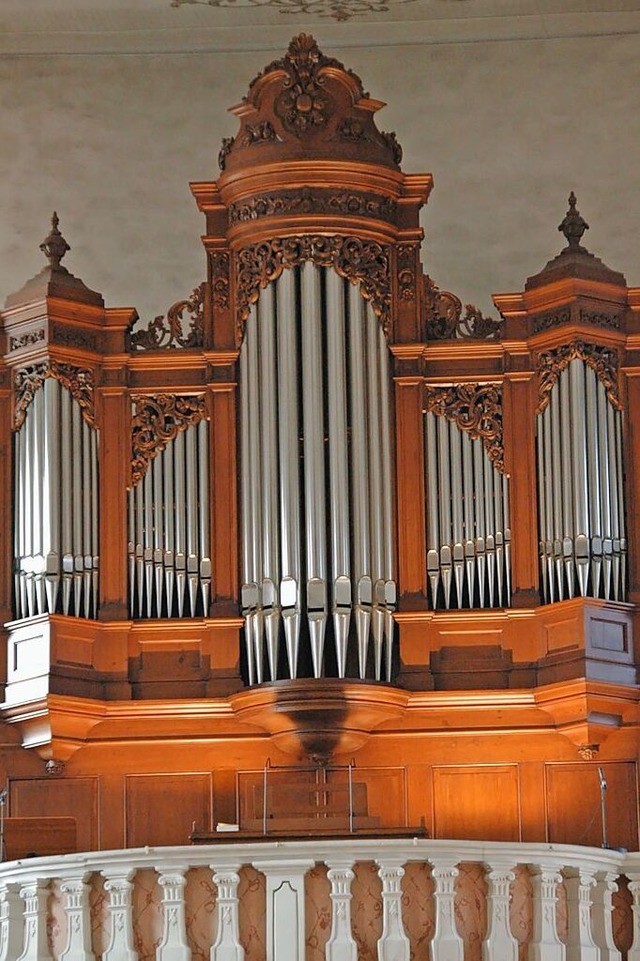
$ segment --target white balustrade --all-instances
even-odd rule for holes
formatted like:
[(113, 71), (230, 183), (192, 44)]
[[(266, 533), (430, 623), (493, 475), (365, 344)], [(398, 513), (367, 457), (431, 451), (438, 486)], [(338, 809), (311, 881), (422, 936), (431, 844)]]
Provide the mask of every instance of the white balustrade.
[(59, 961), (93, 961), (94, 956), (91, 951), (91, 936), (89, 920), (89, 896), (90, 888), (86, 881), (87, 874), (83, 872), (80, 876), (68, 878), (62, 881), (61, 891), (65, 896), (65, 905), (68, 922), (68, 934), (67, 945), (60, 957)]
[[(313, 951), (329, 961), (356, 961), (362, 950), (377, 953), (378, 961), (409, 961), (411, 955), (433, 961), (463, 961), (472, 937), (481, 939), (483, 961), (517, 961), (525, 952), (530, 961), (622, 961), (623, 954), (613, 934), (624, 928), (627, 945), (632, 939), (626, 961), (640, 961), (640, 855), (577, 846), (378, 838), (244, 842), (201, 846), (98, 852), (0, 863), (0, 961), (141, 961), (190, 961), (196, 955), (216, 961), (307, 961), (305, 910), (319, 911), (318, 918), (331, 918), (331, 929)], [(486, 930), (478, 930), (478, 920), (466, 915), (468, 871), (459, 872), (460, 863), (484, 864), (486, 887)], [(202, 883), (189, 885), (190, 871), (206, 872), (217, 893), (202, 912)], [(633, 903), (630, 910), (613, 901), (619, 876), (627, 876)], [(319, 863), (327, 866), (328, 891), (314, 881), (307, 891), (309, 870)], [(361, 883), (372, 863), (376, 863), (382, 891)], [(365, 865), (358, 889), (358, 909), (352, 916), (352, 889), (357, 865)], [(435, 919), (430, 944), (424, 943), (424, 909)], [(328, 926), (312, 915), (309, 928), (320, 938)], [(195, 916), (214, 911), (213, 926), (194, 925)], [(382, 932), (375, 936), (366, 919), (381, 918)], [(561, 887), (566, 894), (567, 916), (557, 910)], [(412, 864), (430, 867), (433, 891), (426, 870), (404, 872)], [(248, 881), (252, 893), (246, 898), (238, 893)], [(531, 933), (522, 918), (534, 917)], [(411, 942), (422, 931), (420, 947)], [(510, 904), (517, 891), (516, 907)]]
[(353, 865), (351, 861), (331, 861), (327, 874), (331, 887), (330, 897), (332, 905), (332, 921), (331, 932), (326, 949), (326, 961), (357, 961), (357, 944), (353, 936), (351, 922), (351, 885), (354, 878)]
[(514, 868), (516, 863), (510, 862), (503, 863), (493, 862), (486, 865), (486, 877), (488, 888), (488, 925), (487, 936), (483, 944), (483, 961), (518, 961), (518, 943), (511, 931), (509, 917), (510, 889), (512, 883), (515, 879)]

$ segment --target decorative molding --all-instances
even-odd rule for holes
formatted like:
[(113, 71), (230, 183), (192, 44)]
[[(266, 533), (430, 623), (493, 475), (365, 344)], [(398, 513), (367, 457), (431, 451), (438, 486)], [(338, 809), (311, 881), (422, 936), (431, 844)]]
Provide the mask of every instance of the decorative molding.
[(95, 334), (88, 331), (71, 328), (64, 325), (55, 323), (52, 328), (52, 340), (59, 344), (67, 346), (96, 351), (98, 347), (98, 342)]
[(465, 383), (445, 387), (425, 386), (425, 413), (433, 413), (454, 422), (458, 428), (468, 433), (472, 439), (480, 438), (488, 456), (497, 470), (504, 474), (503, 422), (502, 417), (502, 392), (499, 384), (491, 383)]
[(451, 292), (441, 290), (427, 275), (424, 279), (424, 288), (427, 338), (431, 340), (468, 339), (497, 339), (502, 335), (503, 321), (485, 317), (478, 308), (470, 304), (463, 306), (459, 298)]
[(45, 331), (44, 327), (39, 327), (28, 331), (18, 335), (10, 335), (9, 342), (9, 353), (34, 345), (45, 340)]
[(212, 295), (212, 305), (214, 309), (226, 310), (230, 307), (229, 286), (229, 255), (227, 251), (216, 250), (211, 252), (209, 256), (210, 260)]
[(541, 414), (546, 408), (550, 400), (550, 394), (563, 370), (575, 359), (581, 359), (592, 368), (603, 385), (610, 403), (618, 410), (622, 410), (622, 405), (619, 397), (618, 378), (619, 359), (616, 351), (608, 347), (576, 341), (551, 350), (539, 353), (536, 359), (536, 368), (539, 378), (539, 396), (536, 413)]
[(302, 190), (274, 195), (257, 195), (248, 202), (241, 204), (231, 204), (229, 208), (229, 222), (231, 226), (271, 216), (293, 214), (325, 213), (332, 214), (338, 213), (349, 215), (381, 219), (390, 222), (394, 221), (397, 206), (394, 200), (376, 195), (354, 191), (345, 191), (338, 194), (333, 194), (328, 192), (314, 193), (307, 187)]
[(566, 307), (559, 310), (555, 310), (539, 315), (534, 318), (534, 334), (557, 327), (571, 322), (571, 307)]
[(354, 283), (360, 283), (361, 294), (371, 302), (373, 309), (380, 319), (384, 330), (388, 334), (390, 319), (391, 292), (390, 285), (390, 249), (374, 241), (366, 241), (356, 237), (336, 235), (330, 236), (314, 235), (270, 240), (243, 249), (238, 252), (236, 289), (237, 299), (237, 328), (238, 342), (242, 340), (245, 324), (251, 305), (258, 300), (260, 290), (279, 277), (284, 269), (297, 266), (308, 260), (319, 266), (332, 267), (343, 277)]
[(47, 361), (14, 370), (13, 382), (15, 402), (14, 403), (14, 418), (13, 429), (18, 430), (22, 426), (29, 406), (36, 392), (48, 377), (54, 377), (69, 391), (80, 407), (82, 415), (90, 427), (95, 428), (94, 389), (94, 372), (90, 369), (82, 368), (69, 364), (64, 364), (53, 361)]
[(153, 395), (132, 395), (134, 410), (131, 435), (132, 453), (131, 473), (133, 487), (143, 478), (151, 461), (166, 448), (167, 444), (177, 436), (178, 432), (198, 423), (207, 416), (204, 395), (175, 395), (162, 393)]
[(602, 311), (597, 311), (581, 309), (579, 317), (581, 323), (588, 324), (602, 328), (615, 329), (620, 329), (621, 323), (621, 315)]
[[(621, 323), (621, 315), (609, 312), (581, 309), (576, 312), (575, 318), (576, 322), (608, 329), (620, 329)], [(534, 319), (534, 334), (544, 331), (572, 322), (573, 316), (570, 306), (537, 315)]]
[[(193, 348), (202, 347), (204, 330), (204, 282), (194, 289), (189, 298), (174, 303), (165, 315), (157, 315), (146, 328), (139, 330), (128, 329), (129, 350), (181, 348)], [(191, 318), (185, 331), (183, 319), (185, 313)]]

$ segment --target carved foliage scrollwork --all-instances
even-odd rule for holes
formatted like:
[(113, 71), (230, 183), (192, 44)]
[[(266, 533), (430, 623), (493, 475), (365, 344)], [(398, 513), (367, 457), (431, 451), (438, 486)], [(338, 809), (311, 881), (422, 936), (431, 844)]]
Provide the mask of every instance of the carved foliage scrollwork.
[(500, 385), (493, 383), (465, 383), (456, 385), (441, 387), (427, 386), (425, 392), (425, 412), (443, 416), (454, 422), (458, 428), (465, 431), (474, 439), (479, 438), (495, 468), (504, 474), (503, 422), (502, 417), (502, 394)]
[(390, 318), (390, 257), (389, 248), (373, 241), (367, 241), (354, 237), (316, 235), (276, 239), (245, 248), (240, 251), (237, 260), (238, 341), (242, 339), (245, 322), (248, 316), (251, 304), (258, 300), (260, 290), (279, 277), (284, 268), (297, 266), (308, 260), (319, 266), (332, 267), (343, 277), (354, 283), (359, 283), (363, 296), (370, 301), (374, 310), (380, 319), (384, 330), (388, 333)]
[(575, 359), (581, 359), (592, 368), (603, 385), (609, 400), (616, 409), (621, 410), (622, 406), (619, 395), (618, 378), (619, 359), (616, 350), (605, 346), (585, 343), (580, 340), (537, 354), (536, 366), (539, 378), (539, 397), (536, 413), (542, 413), (549, 403), (552, 390), (563, 370)]
[(228, 309), (230, 304), (229, 291), (229, 254), (225, 251), (213, 251), (210, 255), (212, 294), (213, 307), (224, 310)]
[(426, 314), (426, 332), (429, 340), (466, 339), (496, 339), (500, 337), (503, 329), (503, 321), (485, 317), (478, 308), (470, 304), (463, 306), (459, 298), (451, 292), (441, 290), (429, 277), (425, 277), (424, 297)]
[[(169, 308), (166, 315), (157, 315), (144, 330), (129, 331), (129, 342), (131, 350), (171, 348), (195, 348), (203, 346), (204, 322), (204, 283), (194, 289), (189, 298), (178, 301)], [(190, 319), (185, 328), (185, 313)]]
[(397, 266), (398, 290), (399, 298), (404, 301), (411, 301), (415, 300), (416, 294), (416, 253), (419, 247), (418, 243), (408, 243), (399, 245), (397, 252)]
[(23, 424), (27, 410), (36, 392), (42, 385), (47, 377), (54, 377), (68, 390), (79, 405), (84, 419), (91, 427), (95, 429), (94, 385), (93, 370), (53, 361), (46, 361), (14, 370), (14, 430), (18, 430)]
[(167, 444), (177, 436), (178, 432), (198, 423), (206, 416), (205, 399), (203, 395), (175, 395), (162, 393), (154, 395), (133, 395), (134, 411), (132, 422), (132, 482), (135, 486), (144, 476), (151, 461), (166, 448)]

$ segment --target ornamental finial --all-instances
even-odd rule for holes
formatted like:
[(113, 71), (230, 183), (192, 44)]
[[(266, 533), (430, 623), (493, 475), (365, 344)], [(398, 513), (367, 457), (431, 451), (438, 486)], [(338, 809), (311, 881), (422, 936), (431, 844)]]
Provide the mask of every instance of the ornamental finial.
[(62, 259), (71, 248), (58, 229), (59, 219), (57, 214), (54, 210), (51, 221), (52, 230), (40, 245), (41, 249), (49, 261), (50, 265), (53, 270), (59, 270)]
[(558, 228), (564, 235), (568, 242), (568, 248), (579, 250), (585, 249), (579, 244), (582, 236), (589, 226), (576, 208), (576, 196), (572, 190), (569, 197), (569, 208), (563, 220)]

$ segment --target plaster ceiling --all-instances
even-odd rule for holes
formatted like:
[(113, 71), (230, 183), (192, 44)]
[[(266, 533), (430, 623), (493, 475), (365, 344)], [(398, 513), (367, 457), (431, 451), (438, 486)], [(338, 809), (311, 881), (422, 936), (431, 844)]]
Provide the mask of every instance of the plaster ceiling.
[(0, 0), (0, 54), (151, 53), (218, 50), (281, 49), (283, 38), (298, 30), (321, 29), (325, 46), (334, 48), (388, 44), (445, 43), (640, 33), (640, 0)]

